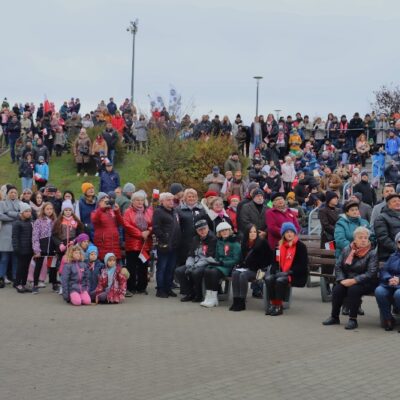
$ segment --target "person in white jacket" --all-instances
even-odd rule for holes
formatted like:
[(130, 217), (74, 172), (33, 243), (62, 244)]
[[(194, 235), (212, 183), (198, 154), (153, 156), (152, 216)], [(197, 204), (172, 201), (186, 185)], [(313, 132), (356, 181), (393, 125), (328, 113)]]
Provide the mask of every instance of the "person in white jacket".
[(290, 192), (291, 190), (291, 186), (296, 176), (296, 171), (294, 165), (294, 163), (292, 157), (288, 156), (285, 157), (285, 162), (283, 163), (281, 167), (282, 179), (284, 187), (285, 192), (286, 194)]

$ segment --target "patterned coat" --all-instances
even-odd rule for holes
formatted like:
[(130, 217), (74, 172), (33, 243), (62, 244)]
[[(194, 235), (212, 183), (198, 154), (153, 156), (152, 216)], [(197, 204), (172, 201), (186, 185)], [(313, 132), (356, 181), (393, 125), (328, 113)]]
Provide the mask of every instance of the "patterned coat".
[(119, 303), (124, 300), (127, 286), (127, 280), (126, 276), (121, 273), (121, 267), (117, 266), (113, 277), (113, 281), (109, 290), (107, 291), (108, 286), (108, 274), (107, 267), (102, 270), (98, 280), (98, 284), (96, 288), (96, 297), (102, 293), (107, 292), (107, 299), (108, 303)]

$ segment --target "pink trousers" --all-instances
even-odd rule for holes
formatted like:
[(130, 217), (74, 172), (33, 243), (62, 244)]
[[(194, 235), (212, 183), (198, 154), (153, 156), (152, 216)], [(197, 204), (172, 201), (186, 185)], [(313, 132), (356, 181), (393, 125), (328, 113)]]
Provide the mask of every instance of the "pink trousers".
[(72, 305), (76, 306), (85, 305), (89, 305), (91, 304), (91, 300), (90, 296), (87, 291), (85, 291), (81, 293), (74, 292), (70, 293), (70, 300)]

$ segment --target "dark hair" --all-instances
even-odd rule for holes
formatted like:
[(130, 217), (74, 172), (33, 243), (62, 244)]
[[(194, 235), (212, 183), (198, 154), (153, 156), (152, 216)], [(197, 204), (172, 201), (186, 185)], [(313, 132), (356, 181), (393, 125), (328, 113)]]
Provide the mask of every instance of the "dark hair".
[(248, 246), (249, 236), (250, 232), (253, 227), (256, 229), (257, 234), (257, 238), (259, 238), (259, 235), (257, 227), (255, 224), (249, 224), (244, 230), (243, 237), (241, 245), (243, 260), (247, 254), (249, 250)]
[[(54, 224), (53, 229), (53, 235), (58, 236), (60, 236), (62, 232), (62, 228), (63, 212), (61, 212), (57, 218)], [(77, 226), (76, 230), (78, 235), (79, 233), (84, 231), (84, 226), (80, 220), (75, 214), (76, 213), (72, 212), (72, 218), (77, 222)]]
[(31, 199), (32, 203), (33, 203), (37, 206), (39, 206), (36, 199), (38, 194), (40, 194), (42, 197), (42, 201), (41, 205), (42, 204), (44, 203), (43, 194), (42, 192), (38, 191), (37, 191), (33, 193)]
[(72, 204), (76, 203), (75, 202), (75, 197), (73, 192), (69, 190), (65, 190), (63, 194), (63, 200), (65, 200), (65, 196), (66, 194), (70, 194), (72, 198), (71, 199)]

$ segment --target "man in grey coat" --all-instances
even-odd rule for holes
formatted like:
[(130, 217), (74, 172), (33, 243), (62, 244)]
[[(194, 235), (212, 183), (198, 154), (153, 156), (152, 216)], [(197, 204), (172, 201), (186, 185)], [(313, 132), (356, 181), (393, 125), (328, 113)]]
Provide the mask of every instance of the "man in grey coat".
[(380, 214), (382, 210), (386, 205), (386, 198), (390, 195), (396, 193), (394, 185), (390, 183), (388, 183), (384, 185), (383, 189), (383, 193), (382, 195), (383, 199), (381, 202), (374, 206), (372, 212), (370, 222), (371, 227), (373, 228), (376, 219)]

